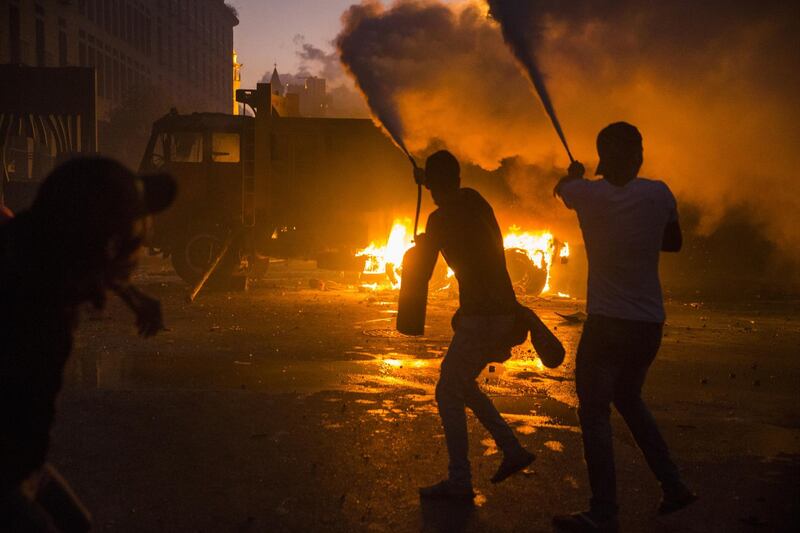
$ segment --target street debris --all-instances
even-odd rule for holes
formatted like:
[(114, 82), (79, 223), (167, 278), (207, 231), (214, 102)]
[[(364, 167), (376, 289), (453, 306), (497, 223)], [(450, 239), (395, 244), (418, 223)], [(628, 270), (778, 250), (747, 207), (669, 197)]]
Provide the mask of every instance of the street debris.
[(567, 322), (572, 323), (582, 323), (586, 321), (587, 317), (586, 313), (579, 311), (569, 314), (561, 313), (556, 311), (555, 314), (559, 316)]

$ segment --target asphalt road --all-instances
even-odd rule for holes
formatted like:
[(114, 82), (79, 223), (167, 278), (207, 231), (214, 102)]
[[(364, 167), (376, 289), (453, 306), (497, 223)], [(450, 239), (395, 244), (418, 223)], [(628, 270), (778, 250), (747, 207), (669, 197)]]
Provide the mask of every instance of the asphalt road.
[[(445, 290), (432, 295), (425, 338), (400, 337), (392, 332), (397, 292), (360, 290), (354, 279), (297, 265), (279, 266), (247, 293), (205, 292), (195, 304), (185, 303), (185, 288), (163, 263), (150, 259), (136, 278), (139, 285), (162, 299), (169, 330), (150, 340), (136, 338), (131, 315), (117, 302), (104, 312), (84, 314), (60, 403), (50, 456), (94, 514), (98, 531), (299, 531), (550, 531), (551, 515), (584, 508), (588, 494), (574, 405), (573, 357), (581, 326), (556, 316), (581, 310), (584, 302), (569, 298), (526, 298), (568, 347), (568, 361), (555, 371), (542, 368), (528, 346), (519, 347), (508, 363), (487, 368), (480, 381), (538, 459), (528, 470), (494, 487), (488, 480), (501, 459), (485, 431), (471, 418), (471, 458), (478, 497), (474, 507), (420, 504), (416, 487), (438, 481), (446, 472), (446, 453), (433, 397), (439, 362), (449, 341), (449, 319), (457, 303)], [(670, 301), (664, 346), (652, 369), (645, 394), (686, 477), (701, 497), (695, 506), (667, 518), (656, 518), (659, 489), (619, 417), (614, 420), (623, 531), (792, 531), (800, 518), (800, 361), (800, 308), (797, 301), (727, 303)]]

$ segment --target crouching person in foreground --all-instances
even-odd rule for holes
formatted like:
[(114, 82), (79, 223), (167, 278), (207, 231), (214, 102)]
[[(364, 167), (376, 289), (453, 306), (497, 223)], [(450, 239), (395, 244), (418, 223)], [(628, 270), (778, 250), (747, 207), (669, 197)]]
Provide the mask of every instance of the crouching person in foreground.
[(0, 226), (0, 531), (67, 532), (90, 530), (89, 516), (62, 478), (45, 462), (57, 396), (62, 384), (63, 369), (70, 354), (79, 305), (89, 302), (99, 309), (104, 306), (108, 290), (117, 294), (135, 313), (139, 334), (150, 337), (163, 328), (160, 302), (141, 293), (129, 283), (149, 224), (149, 215), (166, 209), (175, 197), (175, 182), (167, 175), (137, 177), (117, 162), (99, 158), (80, 158), (64, 163), (46, 177), (31, 208)]
[(520, 311), (506, 267), (502, 236), (492, 208), (476, 190), (460, 187), (460, 166), (454, 156), (446, 151), (440, 151), (427, 158), (424, 181), (438, 209), (429, 216), (425, 233), (417, 237), (417, 247), (430, 256), (425, 262), (432, 264), (440, 251), (459, 282), (460, 307), (453, 320), (454, 336), (441, 365), (440, 378), (436, 387), (436, 399), (444, 430), (449, 457), (449, 475), (446, 479), (432, 486), (419, 489), (423, 498), (473, 501), (474, 496), (468, 452), (468, 437), (465, 407), (469, 407), (490, 433), (503, 455), (503, 460), (492, 480), (495, 484), (528, 466), (534, 459), (534, 455), (522, 447), (511, 429), (475, 380), (489, 362), (507, 360), (511, 347), (524, 341), (528, 332), (523, 321), (519, 319)]

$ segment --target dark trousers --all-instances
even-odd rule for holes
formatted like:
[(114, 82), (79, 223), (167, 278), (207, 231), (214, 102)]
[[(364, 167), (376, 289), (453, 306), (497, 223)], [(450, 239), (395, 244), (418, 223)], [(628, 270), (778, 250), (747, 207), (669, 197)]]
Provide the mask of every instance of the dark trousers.
[(440, 376), (435, 393), (449, 455), (449, 480), (460, 486), (471, 486), (471, 474), (468, 456), (468, 441), (466, 407), (470, 408), (483, 426), (488, 430), (500, 450), (506, 454), (518, 451), (522, 447), (513, 432), (497, 410), (490, 399), (479, 387), (475, 380), (487, 364), (507, 350), (510, 343), (505, 340), (512, 336), (514, 325), (514, 315), (500, 316), (467, 316), (459, 318), (454, 337), (442, 362)]
[(576, 364), (576, 386), (579, 403), (578, 411), (583, 438), (584, 452), (592, 494), (591, 507), (593, 511), (607, 515), (615, 514), (617, 510), (616, 482), (610, 416), (610, 403), (614, 405), (627, 424), (637, 444), (642, 451), (648, 464), (665, 491), (676, 490), (683, 485), (677, 468), (670, 456), (668, 448), (649, 410), (641, 398), (641, 391), (647, 372), (659, 349), (663, 328), (663, 324), (624, 320), (591, 314), (586, 321), (578, 349)]

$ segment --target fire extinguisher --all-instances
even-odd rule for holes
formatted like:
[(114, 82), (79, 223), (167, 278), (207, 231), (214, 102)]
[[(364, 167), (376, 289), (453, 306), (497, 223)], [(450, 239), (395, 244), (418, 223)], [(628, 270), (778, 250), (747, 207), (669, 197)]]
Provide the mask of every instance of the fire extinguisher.
[(428, 289), (428, 283), (432, 275), (438, 256), (438, 250), (432, 248), (431, 244), (422, 237), (417, 239), (414, 246), (407, 251), (403, 257), (401, 286), (399, 295), (396, 327), (399, 332), (408, 335), (424, 335)]
[(399, 332), (408, 335), (423, 335), (426, 315), (428, 286), (438, 255), (438, 250), (433, 250), (431, 244), (417, 235), (422, 196), (422, 188), (425, 182), (424, 170), (417, 166), (413, 158), (409, 156), (414, 169), (414, 176), (417, 187), (417, 202), (414, 229), (415, 245), (404, 254), (402, 265), (402, 276), (398, 304), (396, 327)]

